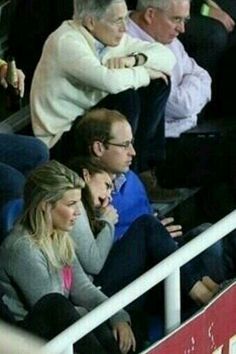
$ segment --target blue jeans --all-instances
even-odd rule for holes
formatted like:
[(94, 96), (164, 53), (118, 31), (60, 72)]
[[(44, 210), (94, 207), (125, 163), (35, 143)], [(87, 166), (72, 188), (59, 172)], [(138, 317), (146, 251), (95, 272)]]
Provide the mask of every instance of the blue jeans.
[(21, 135), (11, 134), (0, 134), (0, 205), (0, 233), (4, 216), (1, 213), (2, 206), (9, 200), (21, 197), (22, 195), (25, 178), (29, 173), (32, 170), (39, 165), (47, 161), (49, 156), (48, 150), (45, 144), (36, 138)]

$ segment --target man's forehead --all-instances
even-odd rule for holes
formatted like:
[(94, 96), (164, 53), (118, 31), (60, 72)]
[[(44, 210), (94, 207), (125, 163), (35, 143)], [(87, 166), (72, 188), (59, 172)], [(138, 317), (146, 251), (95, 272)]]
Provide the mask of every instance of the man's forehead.
[[(116, 17), (127, 16), (128, 12), (126, 2), (123, 0), (117, 0), (113, 2), (112, 3), (107, 9), (105, 16), (114, 17), (112, 18)], [(119, 10), (119, 11), (116, 10), (120, 9)]]
[(177, 1), (175, 0), (171, 2), (168, 10), (166, 11), (170, 13), (171, 12), (176, 14), (177, 16), (179, 12), (185, 11), (190, 9), (190, 4), (189, 0), (183, 0)]
[(111, 127), (111, 134), (113, 137), (117, 137), (122, 139), (123, 137), (124, 139), (131, 138), (132, 140), (132, 132), (131, 127), (129, 123), (125, 121), (116, 121), (118, 122), (114, 122)]

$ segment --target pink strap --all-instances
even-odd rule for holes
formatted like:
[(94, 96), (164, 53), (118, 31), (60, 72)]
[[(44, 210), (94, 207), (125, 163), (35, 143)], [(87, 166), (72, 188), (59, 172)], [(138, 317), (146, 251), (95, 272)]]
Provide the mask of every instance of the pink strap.
[(70, 266), (65, 266), (62, 271), (63, 275), (64, 288), (67, 290), (70, 290), (72, 285), (72, 267)]

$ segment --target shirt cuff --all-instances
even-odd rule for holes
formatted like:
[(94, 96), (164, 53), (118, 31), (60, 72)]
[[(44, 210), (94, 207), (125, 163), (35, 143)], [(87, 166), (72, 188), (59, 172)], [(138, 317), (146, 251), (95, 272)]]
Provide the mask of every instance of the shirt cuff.
[(201, 12), (201, 15), (205, 16), (209, 16), (210, 8), (207, 4), (203, 4), (201, 7), (200, 14)]

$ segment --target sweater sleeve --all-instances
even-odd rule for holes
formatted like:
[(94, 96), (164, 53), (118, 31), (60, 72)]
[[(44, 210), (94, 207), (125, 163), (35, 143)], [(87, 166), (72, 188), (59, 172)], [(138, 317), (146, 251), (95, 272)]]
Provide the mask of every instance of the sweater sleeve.
[[(60, 40), (58, 51), (56, 54), (57, 59), (65, 76), (70, 77), (75, 84), (84, 86), (84, 91), (91, 90), (91, 87), (97, 90), (103, 91), (109, 94), (115, 94), (130, 88), (138, 89), (139, 87), (146, 86), (150, 83), (149, 74), (144, 66), (130, 68), (114, 69), (110, 69), (103, 65), (98, 57), (92, 52), (91, 48), (83, 43), (83, 45), (79, 44), (77, 38), (65, 37)], [(49, 49), (47, 57), (50, 58), (50, 51)]]
[(176, 58), (170, 49), (166, 46), (158, 42), (154, 42), (150, 43), (142, 40), (138, 38), (133, 37), (126, 33), (123, 37), (123, 45), (126, 50), (126, 56), (134, 52), (139, 52), (145, 54), (147, 58), (147, 60), (144, 65), (144, 67), (150, 68), (161, 71), (169, 75), (170, 75), (174, 66), (176, 62)]
[(87, 273), (92, 274), (98, 274), (101, 270), (106, 260), (113, 243), (114, 235), (114, 226), (107, 222), (105, 226), (95, 238), (90, 227), (87, 215), (84, 207), (82, 207), (80, 216), (77, 220), (75, 226), (72, 231), (71, 235), (75, 243), (76, 250), (76, 254), (81, 264)]
[[(80, 264), (76, 259), (73, 265), (73, 278), (71, 291), (70, 295), (72, 301), (75, 306), (81, 306), (90, 311), (108, 299), (105, 294), (104, 294), (93, 284), (85, 273)], [(111, 317), (110, 320), (111, 324), (113, 324), (121, 321), (130, 322), (130, 318), (127, 312), (123, 310), (121, 310)]]
[[(125, 34), (119, 46), (107, 49), (106, 53), (101, 61), (95, 54), (82, 35), (78, 41), (78, 32), (76, 36), (66, 35), (61, 37), (56, 45), (56, 56), (60, 66), (66, 75), (70, 76), (75, 83), (83, 84), (85, 91), (92, 87), (99, 90), (104, 91), (110, 94), (115, 94), (130, 88), (137, 89), (142, 86), (146, 86), (151, 82), (146, 67), (149, 67), (170, 74), (175, 62), (175, 57), (169, 49), (158, 43), (150, 43), (135, 39)], [(144, 53), (148, 59), (145, 65), (130, 68), (114, 69), (110, 69), (105, 66), (107, 59), (114, 57), (119, 57), (128, 55), (136, 51)], [(50, 57), (51, 46), (48, 42), (47, 50)]]

